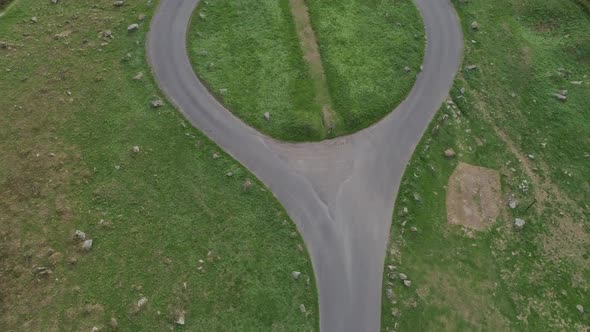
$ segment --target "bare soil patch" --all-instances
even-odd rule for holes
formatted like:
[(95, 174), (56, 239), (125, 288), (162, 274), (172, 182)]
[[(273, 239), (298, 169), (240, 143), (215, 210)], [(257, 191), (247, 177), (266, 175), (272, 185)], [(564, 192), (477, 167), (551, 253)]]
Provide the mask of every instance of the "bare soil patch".
[(498, 172), (494, 170), (482, 167), (475, 166), (464, 163), (459, 163), (449, 180), (446, 199), (447, 215), (447, 219), (450, 224), (458, 225), (477, 230), (484, 230), (494, 223), (500, 212), (501, 196), (501, 190), (500, 177)]

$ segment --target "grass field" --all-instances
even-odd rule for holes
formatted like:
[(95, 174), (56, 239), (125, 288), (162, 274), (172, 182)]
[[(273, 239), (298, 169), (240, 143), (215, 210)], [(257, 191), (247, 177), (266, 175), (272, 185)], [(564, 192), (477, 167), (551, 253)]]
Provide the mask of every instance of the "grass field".
[[(123, 7), (115, 7), (112, 0), (48, 1), (18, 0), (0, 20), (0, 242), (0, 325), (6, 331), (89, 331), (95, 326), (102, 330), (140, 331), (185, 330), (195, 331), (314, 330), (318, 327), (317, 299), (311, 263), (294, 226), (274, 197), (247, 171), (191, 126), (167, 103), (156, 109), (150, 103), (161, 96), (145, 60), (145, 34), (157, 1), (126, 0)], [(94, 241), (92, 249), (86, 253), (72, 236), (78, 228)], [(129, 33), (127, 26), (138, 22), (139, 30)], [(174, 324), (184, 311), (185, 326)], [(291, 271), (301, 271), (298, 281), (291, 278)], [(147, 303), (137, 306), (145, 296)], [(299, 309), (305, 304), (306, 314)]]
[[(417, 10), (410, 0), (392, 1), (306, 1), (313, 28), (317, 37), (323, 66), (333, 107), (334, 130), (330, 132), (322, 123), (322, 104), (314, 94), (314, 86), (318, 86), (304, 59), (287, 0), (273, 1), (253, 1), (249, 0), (229, 1), (218, 0), (201, 3), (194, 17), (189, 38), (189, 54), (197, 73), (206, 83), (213, 94), (246, 123), (275, 138), (291, 141), (311, 141), (351, 133), (370, 125), (394, 109), (410, 90), (420, 66), (424, 47), (423, 26)], [(265, 120), (264, 112), (270, 113), (271, 119)], [(409, 73), (403, 70), (409, 66)]]
[[(398, 275), (385, 267), (382, 323), (383, 329), (396, 327), (400, 330), (539, 330), (586, 330), (590, 324), (588, 294), (590, 240), (589, 227), (590, 171), (590, 116), (587, 105), (590, 95), (590, 16), (580, 1), (540, 0), (519, 1), (507, 0), (492, 1), (453, 1), (463, 22), (465, 44), (464, 70), (458, 76), (451, 94), (454, 104), (444, 105), (421, 142), (405, 174), (394, 214), (387, 264), (393, 266), (413, 281), (410, 287), (402, 286)], [(479, 232), (447, 224), (446, 193), (449, 177), (459, 161), (499, 171), (502, 188), (500, 215), (489, 230)], [(512, 224), (516, 217), (527, 221), (524, 229), (517, 231)], [(568, 89), (566, 102), (560, 102), (552, 94)], [(445, 158), (442, 152), (451, 147), (458, 153), (454, 159)], [(508, 208), (507, 200), (512, 193), (519, 203), (515, 209)], [(394, 291), (393, 302), (386, 297), (387, 287)], [(479, 31), (470, 28), (473, 21), (478, 21)], [(465, 69), (470, 64), (477, 65), (476, 71)]]

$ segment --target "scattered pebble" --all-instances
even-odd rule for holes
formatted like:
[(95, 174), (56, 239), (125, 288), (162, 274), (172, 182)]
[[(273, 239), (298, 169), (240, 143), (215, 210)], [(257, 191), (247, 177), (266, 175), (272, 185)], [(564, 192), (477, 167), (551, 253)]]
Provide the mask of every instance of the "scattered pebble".
[(82, 245), (82, 249), (84, 249), (86, 251), (90, 251), (92, 247), (93, 244), (93, 240), (91, 239), (87, 239), (89, 240), (85, 240)]
[(159, 99), (154, 99), (156, 100), (151, 101), (151, 106), (154, 108), (158, 108), (163, 106), (164, 104), (163, 100)]
[(523, 229), (526, 223), (523, 219), (517, 218), (516, 218), (514, 222), (514, 226), (518, 229)]
[(130, 32), (133, 32), (137, 30), (138, 30), (139, 26), (139, 25), (135, 23), (130, 25), (129, 25), (127, 29), (129, 33)]
[(451, 148), (450, 148), (444, 151), (444, 153), (445, 157), (450, 158), (454, 158), (456, 156), (456, 152)]
[(86, 234), (83, 232), (79, 230), (76, 230), (74, 233), (74, 239), (78, 240), (83, 241), (86, 239)]

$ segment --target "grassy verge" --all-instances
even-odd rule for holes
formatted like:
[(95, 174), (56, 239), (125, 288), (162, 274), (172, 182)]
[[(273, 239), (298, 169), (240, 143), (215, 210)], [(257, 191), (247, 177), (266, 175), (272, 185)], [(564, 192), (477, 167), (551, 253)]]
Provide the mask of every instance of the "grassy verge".
[[(356, 0), (340, 1), (306, 1), (316, 35), (334, 109), (334, 130), (330, 135), (322, 125), (322, 105), (315, 99), (314, 81), (304, 60), (287, 0), (275, 1), (241, 1), (211, 1), (201, 4), (193, 22), (189, 40), (191, 45), (189, 53), (197, 73), (209, 86), (212, 92), (243, 120), (264, 133), (283, 140), (296, 141), (316, 140), (350, 133), (368, 126), (395, 108), (411, 88), (421, 63), (424, 44), (422, 24), (417, 10), (410, 0), (390, 2), (369, 2)], [(270, 122), (262, 116), (265, 112), (272, 114)], [(409, 66), (409, 73), (403, 70)]]
[[(462, 69), (451, 94), (455, 104), (443, 106), (418, 148), (406, 172), (397, 201), (386, 265), (394, 265), (397, 273), (385, 268), (382, 324), (383, 329), (397, 327), (402, 330), (583, 330), (590, 324), (588, 294), (590, 236), (588, 232), (590, 187), (590, 149), (590, 119), (585, 102), (590, 99), (588, 80), (590, 73), (590, 18), (577, 1), (538, 0), (523, 2), (509, 0), (489, 1), (454, 2), (463, 22), (466, 44), (464, 65), (477, 65), (475, 70)], [(489, 230), (478, 232), (447, 224), (446, 193), (449, 177), (459, 161), (499, 170), (502, 186), (501, 214)], [(516, 231), (512, 225), (515, 218), (522, 218), (527, 222), (524, 230)], [(410, 288), (401, 285), (398, 272), (406, 274), (412, 281)], [(515, 195), (519, 203), (514, 210), (507, 206), (508, 195)], [(567, 102), (560, 102), (552, 94), (567, 89)], [(452, 147), (458, 154), (456, 159), (444, 158), (443, 151)], [(392, 288), (394, 296), (388, 300), (385, 291)], [(478, 21), (479, 31), (470, 28), (473, 21)]]
[[(0, 20), (0, 92), (0, 272), (0, 326), (11, 331), (91, 330), (95, 326), (103, 330), (155, 330), (315, 330), (318, 325), (317, 300), (311, 264), (296, 230), (275, 198), (246, 170), (183, 120), (170, 104), (154, 109), (149, 102), (162, 97), (150, 74), (144, 54), (145, 34), (157, 2), (127, 0), (123, 7), (115, 7), (111, 0), (60, 1), (57, 5), (44, 1), (20, 0)], [(78, 228), (94, 241), (88, 253), (71, 237)], [(139, 30), (129, 33), (127, 26), (138, 22)], [(291, 271), (302, 271), (298, 281), (291, 278)], [(184, 312), (185, 326), (174, 324)], [(300, 304), (305, 304), (306, 313), (301, 313)], [(144, 296), (148, 302), (137, 306)]]

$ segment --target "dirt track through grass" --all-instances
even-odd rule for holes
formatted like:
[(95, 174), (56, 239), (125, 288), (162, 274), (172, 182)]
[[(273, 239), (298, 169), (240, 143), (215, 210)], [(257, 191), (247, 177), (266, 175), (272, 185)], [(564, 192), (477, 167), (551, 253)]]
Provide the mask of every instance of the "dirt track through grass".
[(293, 15), (296, 29), (305, 59), (309, 67), (311, 77), (314, 83), (317, 102), (321, 105), (323, 122), (325, 130), (331, 131), (334, 126), (334, 117), (332, 104), (328, 84), (324, 70), (315, 34), (310, 19), (307, 6), (304, 0), (290, 0), (291, 11)]

